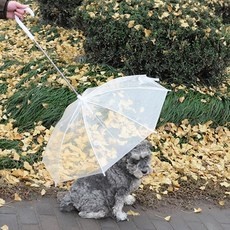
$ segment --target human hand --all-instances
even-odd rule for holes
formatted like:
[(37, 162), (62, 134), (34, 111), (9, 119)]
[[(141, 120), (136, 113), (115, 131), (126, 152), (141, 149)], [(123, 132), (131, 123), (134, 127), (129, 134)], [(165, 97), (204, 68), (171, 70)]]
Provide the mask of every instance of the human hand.
[(6, 17), (9, 19), (14, 19), (16, 14), (20, 19), (23, 19), (25, 13), (26, 13), (25, 9), (29, 6), (25, 5), (24, 5), (16, 1), (9, 1), (7, 6), (7, 10)]

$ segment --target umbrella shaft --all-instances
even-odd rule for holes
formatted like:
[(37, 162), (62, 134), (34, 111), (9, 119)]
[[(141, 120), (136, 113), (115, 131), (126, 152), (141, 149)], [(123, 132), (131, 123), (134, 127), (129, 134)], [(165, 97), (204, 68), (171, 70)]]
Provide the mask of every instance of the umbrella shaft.
[(39, 44), (34, 38), (33, 40), (37, 46), (44, 54), (55, 68), (57, 71), (66, 82), (68, 86), (77, 96), (79, 95), (75, 89), (70, 83), (66, 77), (64, 75), (59, 69), (48, 55), (42, 48)]

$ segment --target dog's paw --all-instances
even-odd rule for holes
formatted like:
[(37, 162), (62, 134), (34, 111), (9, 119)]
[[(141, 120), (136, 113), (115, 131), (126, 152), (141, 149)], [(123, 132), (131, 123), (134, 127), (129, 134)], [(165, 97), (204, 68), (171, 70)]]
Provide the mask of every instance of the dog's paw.
[(130, 195), (129, 195), (125, 197), (125, 204), (129, 205), (133, 205), (134, 204), (136, 200), (134, 196)]
[(116, 220), (119, 221), (128, 221), (127, 214), (124, 212), (118, 212), (120, 213), (116, 213)]

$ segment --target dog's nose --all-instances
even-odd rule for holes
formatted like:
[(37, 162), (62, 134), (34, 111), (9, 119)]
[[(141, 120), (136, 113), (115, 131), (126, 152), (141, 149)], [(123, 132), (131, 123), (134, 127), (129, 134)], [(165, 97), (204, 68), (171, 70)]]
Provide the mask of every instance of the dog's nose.
[(148, 170), (142, 170), (143, 175), (144, 174), (147, 174), (148, 172)]

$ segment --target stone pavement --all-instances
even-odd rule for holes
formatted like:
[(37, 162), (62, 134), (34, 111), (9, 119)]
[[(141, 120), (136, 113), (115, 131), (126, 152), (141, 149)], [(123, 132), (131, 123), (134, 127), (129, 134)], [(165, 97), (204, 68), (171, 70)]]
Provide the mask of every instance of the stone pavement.
[[(125, 208), (126, 211), (132, 210), (134, 213), (138, 213), (140, 215), (129, 215), (129, 222), (117, 222), (114, 220), (109, 218), (101, 220), (83, 219), (78, 216), (77, 212), (63, 213), (59, 211), (56, 199), (52, 198), (40, 198), (36, 200), (9, 203), (2, 207), (0, 207), (0, 230), (3, 225), (7, 225), (9, 230), (230, 230), (230, 208), (225, 208), (221, 209), (216, 206), (205, 204), (200, 204), (199, 208), (203, 209), (201, 213), (195, 213), (192, 211), (186, 211), (176, 207), (165, 207), (154, 209), (149, 209), (139, 206), (130, 206)], [(167, 222), (164, 218), (171, 215), (171, 219)]]

